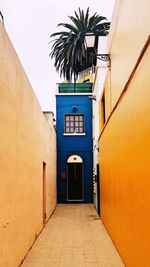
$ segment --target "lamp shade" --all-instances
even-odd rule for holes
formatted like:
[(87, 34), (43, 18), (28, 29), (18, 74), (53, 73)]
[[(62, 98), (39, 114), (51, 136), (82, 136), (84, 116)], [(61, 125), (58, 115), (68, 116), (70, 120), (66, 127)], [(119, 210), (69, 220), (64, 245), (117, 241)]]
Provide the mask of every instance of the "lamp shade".
[(99, 36), (98, 43), (98, 54), (108, 54), (108, 49), (107, 45), (108, 41), (108, 36)]
[(95, 44), (95, 35), (92, 33), (86, 33), (85, 36), (85, 44), (87, 48), (94, 48)]

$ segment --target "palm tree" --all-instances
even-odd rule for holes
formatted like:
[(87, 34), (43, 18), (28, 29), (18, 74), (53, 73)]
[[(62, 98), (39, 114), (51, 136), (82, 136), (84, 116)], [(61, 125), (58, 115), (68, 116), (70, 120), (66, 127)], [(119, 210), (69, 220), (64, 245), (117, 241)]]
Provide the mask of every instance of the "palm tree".
[(60, 76), (62, 76), (69, 81), (74, 77), (74, 81), (75, 81), (79, 72), (91, 66), (96, 64), (91, 55), (92, 51), (88, 49), (86, 49), (84, 40), (86, 32), (93, 32), (97, 37), (101, 35), (102, 36), (107, 36), (110, 25), (110, 22), (107, 22), (105, 17), (100, 16), (96, 13), (90, 17), (89, 14), (89, 9), (88, 7), (85, 14), (79, 7), (79, 13), (75, 12), (75, 16), (69, 16), (70, 20), (74, 23), (70, 24), (66, 23), (61, 23), (57, 25), (65, 28), (65, 31), (62, 31), (54, 33), (49, 37), (57, 37), (51, 42), (54, 42), (52, 46), (52, 50), (50, 54), (51, 58), (54, 58), (54, 65), (56, 70), (60, 72)]

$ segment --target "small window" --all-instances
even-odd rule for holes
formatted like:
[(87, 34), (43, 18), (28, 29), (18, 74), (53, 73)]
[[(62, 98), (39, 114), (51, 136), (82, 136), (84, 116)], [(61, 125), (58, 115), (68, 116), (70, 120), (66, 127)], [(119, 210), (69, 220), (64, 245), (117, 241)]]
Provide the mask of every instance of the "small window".
[(84, 115), (79, 114), (81, 115), (79, 115), (75, 114), (77, 115), (72, 115), (72, 114), (70, 115), (65, 115), (65, 133), (84, 133)]

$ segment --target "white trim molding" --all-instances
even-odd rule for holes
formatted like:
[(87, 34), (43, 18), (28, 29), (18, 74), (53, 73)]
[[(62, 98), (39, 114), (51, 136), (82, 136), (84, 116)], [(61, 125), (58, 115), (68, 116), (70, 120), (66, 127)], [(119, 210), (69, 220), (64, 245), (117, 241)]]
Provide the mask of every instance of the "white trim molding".
[(85, 136), (87, 134), (85, 133), (63, 133), (64, 136)]
[(72, 155), (68, 158), (67, 163), (83, 163), (83, 161), (81, 157), (77, 155)]

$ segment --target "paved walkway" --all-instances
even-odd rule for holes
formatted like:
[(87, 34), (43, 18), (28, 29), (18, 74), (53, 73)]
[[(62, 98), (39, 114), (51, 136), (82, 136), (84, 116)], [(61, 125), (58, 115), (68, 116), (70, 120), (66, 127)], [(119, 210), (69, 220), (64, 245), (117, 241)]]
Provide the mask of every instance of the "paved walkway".
[(104, 227), (99, 219), (95, 210), (92, 204), (69, 204), (65, 205), (58, 205), (53, 215), (38, 238), (34, 245), (28, 254), (21, 267), (122, 267), (124, 266), (115, 248)]

